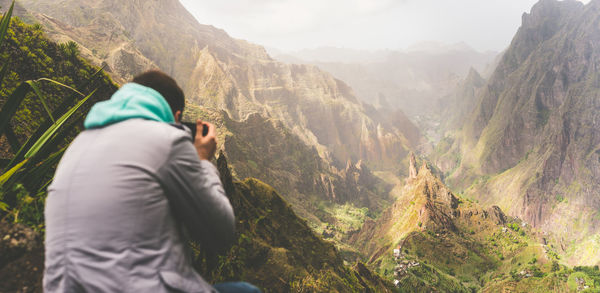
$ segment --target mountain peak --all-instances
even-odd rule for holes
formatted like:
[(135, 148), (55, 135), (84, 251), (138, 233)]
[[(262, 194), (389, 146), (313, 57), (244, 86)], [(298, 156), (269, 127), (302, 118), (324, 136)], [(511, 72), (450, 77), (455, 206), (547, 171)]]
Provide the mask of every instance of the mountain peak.
[(409, 179), (416, 179), (418, 174), (417, 168), (416, 165), (416, 161), (414, 153), (411, 152), (409, 160)]
[(464, 83), (473, 86), (477, 87), (481, 87), (485, 82), (485, 80), (475, 68), (471, 67), (467, 76)]

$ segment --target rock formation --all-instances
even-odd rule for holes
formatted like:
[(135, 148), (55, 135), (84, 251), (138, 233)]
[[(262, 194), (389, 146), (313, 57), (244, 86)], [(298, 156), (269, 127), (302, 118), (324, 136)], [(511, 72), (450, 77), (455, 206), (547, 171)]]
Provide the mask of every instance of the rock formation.
[[(444, 155), (435, 162), (451, 174), (447, 181), (457, 190), (464, 190), (486, 204), (496, 204), (513, 216), (519, 216), (534, 226), (574, 241), (573, 250), (579, 250), (578, 245), (584, 245), (583, 250), (592, 249), (590, 240), (600, 233), (600, 152), (600, 120), (599, 85), (597, 75), (600, 58), (600, 42), (595, 24), (600, 18), (600, 2), (592, 1), (585, 6), (579, 1), (542, 0), (523, 16), (521, 26), (490, 79), (479, 91), (474, 107), (462, 126), (449, 141), (452, 146), (440, 150)], [(571, 263), (594, 264), (600, 262), (600, 255), (585, 258), (575, 252), (570, 259)]]
[[(365, 160), (371, 165), (380, 168), (394, 168), (406, 156), (411, 145), (416, 145), (421, 136), (403, 132), (414, 127), (405, 125), (384, 125), (369, 115), (357, 99), (349, 86), (316, 67), (308, 65), (290, 65), (275, 61), (268, 55), (263, 47), (229, 37), (224, 31), (207, 25), (202, 25), (176, 0), (166, 0), (148, 2), (104, 0), (100, 1), (62, 1), (59, 6), (52, 0), (22, 1), (21, 5), (31, 11), (28, 16), (45, 25), (51, 37), (57, 40), (74, 40), (79, 43), (86, 55), (99, 65), (105, 62), (116, 80), (123, 82), (143, 70), (156, 67), (172, 75), (182, 86), (190, 103), (227, 111), (233, 119), (240, 121), (253, 113), (280, 120), (288, 128), (310, 146), (315, 146), (323, 158), (339, 162)], [(402, 124), (412, 124), (407, 118)]]

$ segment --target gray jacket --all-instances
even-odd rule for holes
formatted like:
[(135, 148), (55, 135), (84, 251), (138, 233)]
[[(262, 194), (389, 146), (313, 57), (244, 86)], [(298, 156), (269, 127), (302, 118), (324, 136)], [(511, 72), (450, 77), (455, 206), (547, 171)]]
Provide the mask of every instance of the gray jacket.
[(213, 288), (193, 270), (185, 234), (200, 242), (210, 251), (217, 251), (227, 247), (234, 239), (234, 216), (232, 208), (225, 194), (216, 169), (209, 161), (200, 160), (187, 132), (166, 123), (140, 119), (130, 119), (103, 127), (87, 130), (78, 135), (64, 155), (57, 169), (54, 180), (49, 189), (45, 210), (46, 224), (46, 254), (44, 288), (45, 292), (213, 292)]

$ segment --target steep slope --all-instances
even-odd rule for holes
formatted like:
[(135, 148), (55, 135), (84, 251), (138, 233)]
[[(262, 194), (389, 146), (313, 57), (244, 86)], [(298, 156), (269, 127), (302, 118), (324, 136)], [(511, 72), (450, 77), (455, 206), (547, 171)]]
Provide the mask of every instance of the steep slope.
[[(210, 268), (210, 273), (205, 274), (214, 281), (243, 278), (263, 288), (265, 292), (281, 292), (290, 290), (328, 292), (393, 292), (393, 286), (359, 263), (352, 268), (345, 266), (333, 244), (324, 241), (312, 231), (305, 221), (296, 216), (289, 205), (269, 186), (255, 179), (248, 179), (243, 182), (233, 182), (224, 156), (220, 156), (218, 162), (225, 188), (237, 214), (238, 245), (231, 249), (227, 256), (217, 260), (198, 257), (198, 269)], [(2, 60), (14, 60), (8, 66), (7, 76), (2, 83), (0, 105), (6, 103), (7, 93), (12, 92), (17, 84), (27, 79), (51, 77), (86, 92), (99, 87), (97, 100), (108, 97), (116, 88), (107, 75), (99, 74), (94, 78), (89, 77), (97, 70), (75, 54), (70, 55), (60, 46), (48, 40), (38, 26), (29, 26), (16, 19), (11, 24), (8, 34), (8, 40), (2, 45)], [(43, 208), (45, 192), (31, 193), (25, 184), (16, 191), (20, 200), (17, 209), (7, 216), (4, 208), (0, 210), (0, 292), (41, 292), (44, 257), (43, 232)], [(35, 95), (29, 95), (13, 120), (14, 142), (21, 143), (41, 124), (45, 123), (44, 112)], [(63, 104), (69, 106), (74, 102), (60, 88), (40, 86), (50, 110), (57, 116)], [(80, 131), (81, 116), (70, 123), (73, 135)], [(4, 135), (2, 139), (2, 154), (13, 155)], [(1, 199), (12, 191), (0, 190)], [(45, 170), (47, 176), (52, 177), (52, 170)], [(315, 151), (314, 157), (319, 158)]]
[(433, 151), (428, 154), (430, 158), (440, 170), (442, 170), (445, 178), (452, 174), (459, 166), (461, 162), (460, 144), (456, 142), (456, 134), (463, 125), (478, 103), (480, 94), (483, 89), (486, 82), (476, 70), (471, 68), (468, 75), (447, 99), (447, 106), (441, 115), (445, 117), (441, 124), (438, 132), (444, 136), (437, 143)]
[(194, 79), (203, 81), (194, 92), (198, 104), (219, 109), (226, 109), (234, 119), (241, 119), (252, 113), (257, 112), (280, 120), (307, 144), (316, 147), (321, 156), (340, 167), (348, 160), (356, 161), (363, 160), (372, 166), (380, 168), (394, 168), (406, 155), (410, 145), (418, 142), (409, 141), (399, 127), (386, 128), (369, 117), (348, 86), (315, 66), (301, 65), (288, 65), (268, 59), (245, 59), (233, 58), (222, 60), (208, 49), (204, 49), (198, 61)]
[[(83, 98), (72, 91), (42, 78), (50, 79), (88, 94), (95, 90), (94, 94), (63, 124), (63, 128), (48, 138), (48, 142), (38, 151), (39, 157), (28, 157), (28, 163), (22, 166), (15, 177), (21, 177), (18, 185), (14, 186), (10, 183), (3, 182), (0, 187), (0, 218), (8, 212), (4, 204), (8, 204), (9, 208), (16, 208), (19, 218), (24, 222), (37, 226), (43, 221), (44, 198), (24, 196), (29, 193), (35, 195), (45, 188), (45, 183), (52, 179), (53, 164), (43, 165), (42, 161), (51, 154), (58, 154), (52, 158), (57, 163), (61, 155), (60, 150), (83, 128), (82, 117), (95, 102), (106, 99), (118, 88), (108, 76), (79, 56), (76, 49), (50, 42), (38, 26), (30, 26), (13, 17), (0, 51), (0, 63), (7, 65), (0, 81), (0, 108), (4, 107), (11, 98), (12, 93), (25, 89), (25, 96), (15, 109), (14, 114), (9, 113), (7, 126), (0, 135), (0, 172), (7, 172), (7, 167), (12, 161), (19, 162), (24, 159), (26, 152), (50, 126)], [(22, 85), (27, 81), (36, 85), (39, 91), (39, 96)], [(17, 207), (22, 203), (30, 206), (21, 210)], [(20, 176), (37, 172), (40, 176)], [(12, 186), (20, 190), (13, 190), (6, 186)]]
[(414, 157), (409, 167), (410, 176), (395, 203), (376, 221), (368, 221), (350, 240), (360, 247), (368, 258), (367, 264), (372, 266), (387, 278), (395, 280), (398, 287), (409, 292), (473, 292), (479, 290), (483, 292), (496, 292), (518, 288), (517, 292), (568, 291), (566, 279), (574, 271), (559, 266), (554, 243), (548, 242), (535, 229), (516, 218), (509, 218), (496, 206), (485, 208), (470, 200), (455, 196), (430, 170), (425, 162), (418, 171)]
[(600, 195), (599, 191), (600, 174), (599, 89), (597, 64), (600, 60), (599, 41), (596, 24), (600, 18), (600, 1), (592, 1), (587, 5), (574, 1), (542, 0), (533, 7), (530, 14), (523, 14), (523, 23), (488, 83), (484, 86), (474, 110), (455, 138), (456, 147), (450, 149), (461, 159), (460, 167), (452, 175), (448, 182), (459, 190), (465, 190), (486, 204), (497, 204), (510, 214), (521, 217), (529, 223), (548, 232), (554, 232), (564, 245), (564, 253), (571, 263), (596, 264), (600, 262), (600, 254), (596, 253), (600, 247)]
[(471, 67), (468, 74), (455, 90), (453, 94), (446, 98), (445, 104), (448, 106), (443, 111), (443, 116), (448, 118), (444, 121), (442, 121), (442, 130), (453, 130), (461, 126), (468, 115), (473, 112), (474, 108), (477, 104), (478, 90), (484, 86), (486, 81), (477, 70)]
[[(468, 75), (471, 66), (482, 72), (491, 64), (496, 52), (479, 53), (465, 44), (445, 45), (430, 42), (414, 46), (407, 50), (365, 51), (336, 48), (320, 48), (291, 53), (294, 56), (306, 60), (302, 63), (314, 64), (327, 71), (348, 84), (354, 89), (359, 100), (377, 107), (402, 110), (413, 121), (417, 122), (424, 133), (432, 129), (430, 136), (434, 138), (437, 127), (436, 122), (443, 122), (447, 116), (441, 114), (445, 108), (453, 104), (445, 97), (451, 94), (459, 82)], [(291, 59), (284, 55), (275, 55), (275, 59), (288, 60)]]
[(251, 113), (259, 113), (266, 117), (276, 118), (307, 144), (316, 147), (322, 157), (335, 163), (340, 168), (348, 160), (357, 161), (361, 159), (371, 166), (393, 168), (406, 156), (410, 143), (399, 128), (384, 128), (367, 115), (348, 86), (324, 72), (313, 66), (283, 64), (272, 60), (262, 47), (231, 38), (223, 31), (207, 25), (201, 25), (175, 0), (147, 2), (106, 0), (102, 1), (61, 1), (59, 5), (53, 0), (21, 1), (22, 6), (31, 11), (35, 21), (58, 23), (48, 27), (57, 38), (65, 35), (79, 42), (101, 61), (106, 63), (124, 79), (141, 69), (155, 65), (174, 76), (183, 86), (187, 95), (193, 103), (217, 109), (225, 109), (234, 120), (241, 120)]
[(198, 268), (207, 272), (206, 274), (213, 282), (243, 279), (258, 285), (267, 292), (393, 292), (393, 286), (368, 270), (360, 263), (351, 269), (344, 266), (343, 261), (332, 244), (324, 241), (311, 230), (305, 221), (296, 216), (289, 205), (269, 186), (255, 179), (247, 179), (242, 182), (233, 182), (225, 158), (222, 154), (218, 160), (218, 165), (225, 188), (236, 213), (238, 242), (225, 256), (216, 260), (205, 258), (200, 254), (197, 263)]
[[(95, 73), (99, 70), (83, 59), (48, 39), (39, 27), (28, 25), (13, 17), (8, 30), (6, 39), (0, 48), (0, 59), (3, 64), (7, 64), (7, 70), (0, 82), (0, 108), (6, 105), (9, 96), (19, 84), (27, 80), (36, 80), (40, 78), (50, 78), (87, 93), (98, 89), (89, 102), (80, 108), (80, 112), (86, 112), (94, 101), (106, 99), (118, 88), (107, 75), (101, 72)], [(0, 255), (0, 292), (43, 292), (41, 287), (44, 257), (43, 237), (38, 229), (43, 223), (43, 215), (45, 192), (36, 193), (46, 181), (52, 178), (53, 166), (38, 178), (45, 178), (43, 182), (21, 181), (15, 190), (0, 189), (0, 202), (5, 203), (11, 197), (16, 200), (14, 205), (0, 207)], [(9, 124), (8, 130), (0, 136), (0, 170), (4, 171), (6, 165), (16, 154), (20, 146), (30, 143), (27, 139), (40, 130), (45, 131), (52, 123), (38, 97), (31, 93), (26, 95)], [(39, 81), (38, 85), (49, 111), (56, 117), (60, 117), (81, 98), (70, 91), (52, 84)], [(83, 128), (81, 115), (76, 115), (65, 122), (66, 137), (73, 137)], [(66, 145), (48, 145), (40, 151), (53, 153)], [(20, 171), (31, 172), (27, 168)], [(19, 223), (15, 223), (17, 217)]]
[[(214, 122), (219, 130), (219, 147), (230, 159), (231, 169), (234, 177), (241, 179), (253, 177), (270, 184), (283, 195), (286, 200), (291, 203), (296, 213), (309, 221), (312, 227), (320, 230), (322, 226), (335, 225), (336, 215), (322, 207), (348, 204), (368, 209), (375, 213), (380, 211), (391, 202), (388, 197), (389, 185), (374, 176), (368, 167), (361, 162), (349, 162), (342, 168), (336, 168), (320, 157), (316, 149), (307, 145), (283, 125), (281, 121), (270, 118), (266, 118), (259, 114), (251, 114), (246, 119), (239, 121), (231, 119), (225, 110), (217, 111), (204, 107), (189, 105), (184, 114), (185, 119), (199, 118)], [(343, 236), (339, 233), (334, 233), (337, 239)]]

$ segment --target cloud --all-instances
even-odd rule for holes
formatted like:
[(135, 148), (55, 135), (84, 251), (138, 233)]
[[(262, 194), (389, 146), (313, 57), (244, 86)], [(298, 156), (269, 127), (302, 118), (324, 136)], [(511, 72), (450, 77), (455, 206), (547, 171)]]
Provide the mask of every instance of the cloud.
[(508, 45), (520, 25), (521, 15), (529, 10), (537, 0), (331, 0), (180, 0), (201, 23), (210, 24), (224, 29), (234, 37), (244, 39), (263, 45), (290, 50), (322, 46), (331, 46), (374, 49), (385, 48), (397, 49), (424, 40), (431, 40), (449, 43), (455, 43), (463, 41), (480, 50), (502, 50)]
[(234, 31), (242, 31), (246, 28), (269, 35), (274, 35), (309, 31), (322, 26), (346, 21), (350, 19), (379, 12), (403, 1), (385, 0), (331, 0), (327, 1), (319, 0), (242, 0), (217, 1), (195, 0), (183, 0), (182, 3), (198, 18), (201, 23), (222, 25)]

